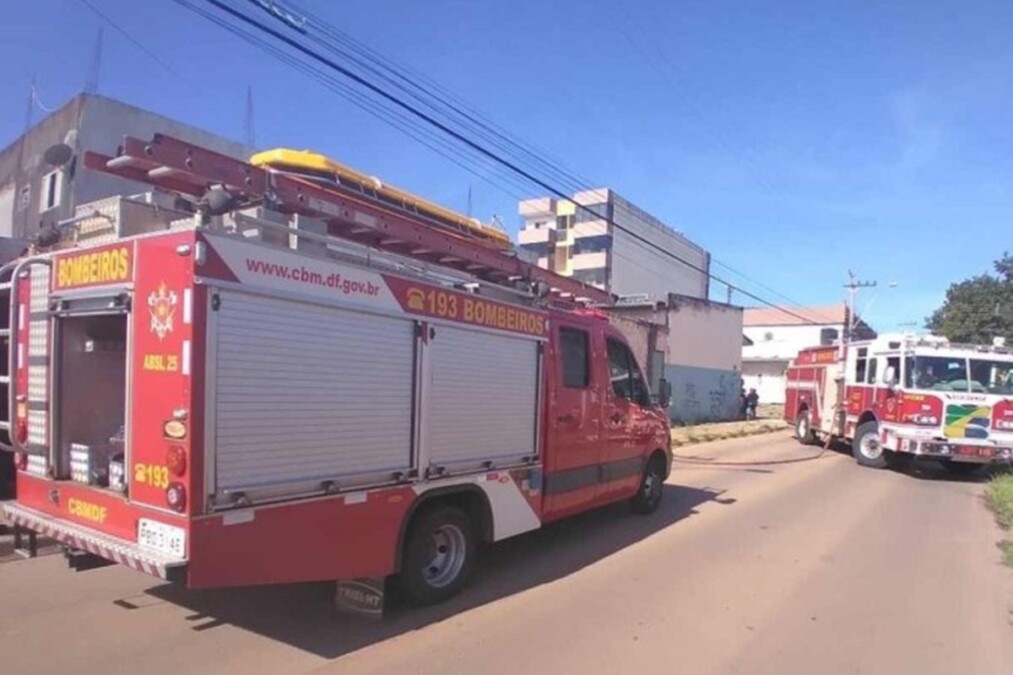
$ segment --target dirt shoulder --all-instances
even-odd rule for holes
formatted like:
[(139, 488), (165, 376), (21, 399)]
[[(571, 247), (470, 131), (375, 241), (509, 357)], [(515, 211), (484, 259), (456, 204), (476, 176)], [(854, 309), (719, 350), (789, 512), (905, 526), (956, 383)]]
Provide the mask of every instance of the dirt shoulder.
[(673, 445), (677, 447), (686, 445), (775, 432), (789, 427), (782, 419), (774, 418), (761, 418), (756, 420), (714, 423), (672, 428), (672, 434)]

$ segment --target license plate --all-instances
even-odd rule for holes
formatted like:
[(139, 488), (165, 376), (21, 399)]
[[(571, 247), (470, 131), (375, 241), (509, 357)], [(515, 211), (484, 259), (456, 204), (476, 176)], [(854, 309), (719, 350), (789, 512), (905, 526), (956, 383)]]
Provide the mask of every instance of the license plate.
[(185, 557), (185, 533), (184, 529), (147, 519), (141, 518), (138, 524), (138, 543), (140, 547), (179, 558)]
[(964, 456), (969, 456), (985, 458), (992, 458), (993, 452), (991, 448), (972, 446), (958, 446), (958, 454)]

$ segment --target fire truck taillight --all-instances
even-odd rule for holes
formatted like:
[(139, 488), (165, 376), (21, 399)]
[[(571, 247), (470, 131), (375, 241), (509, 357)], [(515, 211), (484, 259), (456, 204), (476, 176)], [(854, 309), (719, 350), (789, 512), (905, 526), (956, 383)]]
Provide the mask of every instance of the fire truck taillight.
[(186, 492), (185, 487), (180, 483), (172, 482), (166, 490), (166, 500), (170, 508), (178, 512), (184, 512), (186, 505)]
[(24, 445), (28, 439), (28, 425), (26, 420), (18, 420), (15, 425), (15, 436), (19, 445)]
[(185, 473), (187, 463), (184, 449), (176, 444), (168, 448), (166, 455), (166, 465), (169, 471), (175, 476), (180, 477)]

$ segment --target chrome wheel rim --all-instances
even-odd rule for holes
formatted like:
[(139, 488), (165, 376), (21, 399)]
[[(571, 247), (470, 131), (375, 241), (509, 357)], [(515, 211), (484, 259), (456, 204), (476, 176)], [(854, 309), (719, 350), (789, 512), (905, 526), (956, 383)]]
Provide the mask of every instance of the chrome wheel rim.
[(643, 498), (650, 504), (660, 496), (662, 481), (660, 476), (655, 470), (651, 469), (647, 473), (644, 478), (644, 483), (642, 489)]
[(451, 524), (445, 524), (433, 530), (430, 536), (430, 558), (423, 568), (423, 576), (427, 584), (435, 588), (446, 587), (457, 579), (464, 565), (467, 555), (466, 538), (464, 533), (458, 526)]
[(883, 449), (875, 433), (867, 433), (859, 440), (859, 450), (864, 457), (870, 460), (875, 460), (880, 458), (883, 453)]
[(796, 430), (797, 437), (800, 439), (804, 439), (808, 436), (809, 432), (809, 420), (807, 415), (802, 415), (799, 419), (797, 423)]

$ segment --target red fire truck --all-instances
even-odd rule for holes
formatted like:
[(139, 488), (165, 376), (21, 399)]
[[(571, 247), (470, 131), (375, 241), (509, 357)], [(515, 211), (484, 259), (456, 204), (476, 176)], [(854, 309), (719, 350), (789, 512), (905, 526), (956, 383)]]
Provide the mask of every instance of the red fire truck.
[(990, 464), (1013, 460), (1013, 349), (1003, 346), (975, 346), (951, 344), (944, 338), (907, 335), (883, 335), (872, 340), (805, 349), (792, 361), (787, 374), (785, 418), (794, 425), (797, 438), (805, 444), (832, 436), (850, 441), (854, 457), (860, 465), (880, 468), (914, 458), (936, 460), (953, 473), (971, 473)]
[[(641, 514), (657, 509), (671, 464), (666, 384), (654, 399), (624, 338), (590, 304), (608, 301), (605, 293), (522, 262), (514, 253), (439, 227), (423, 213), (404, 210), (361, 191), (242, 162), (159, 135), (148, 141), (127, 137), (117, 157), (86, 154), (85, 166), (149, 183), (193, 199), (195, 214), (151, 227), (88, 209), (66, 227), (78, 244), (22, 258), (12, 268), (10, 423), (17, 467), (17, 500), (3, 507), (23, 548), (33, 548), (36, 533), (58, 540), (77, 570), (111, 561), (195, 588), (321, 580), (375, 579), (395, 575), (403, 592), (416, 603), (441, 602), (468, 580), (478, 543), (503, 540), (571, 514), (625, 499)], [(88, 240), (97, 219), (115, 232)], [(319, 224), (316, 234), (294, 222)], [(261, 216), (236, 213), (254, 206)]]

